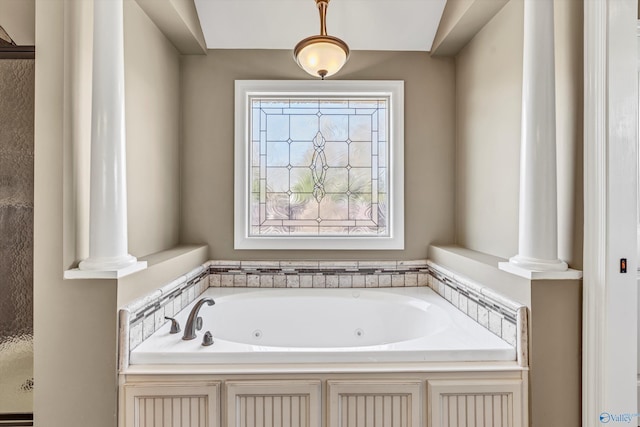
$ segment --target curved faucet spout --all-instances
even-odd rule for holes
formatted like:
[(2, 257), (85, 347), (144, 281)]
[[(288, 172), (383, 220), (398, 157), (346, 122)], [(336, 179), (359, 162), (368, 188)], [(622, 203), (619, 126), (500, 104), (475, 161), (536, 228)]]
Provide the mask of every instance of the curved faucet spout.
[(196, 330), (200, 330), (202, 327), (202, 319), (198, 317), (198, 313), (200, 309), (205, 303), (211, 306), (215, 304), (215, 302), (211, 297), (206, 297), (199, 300), (192, 309), (187, 320), (185, 327), (184, 334), (182, 338), (184, 340), (191, 340), (196, 338)]

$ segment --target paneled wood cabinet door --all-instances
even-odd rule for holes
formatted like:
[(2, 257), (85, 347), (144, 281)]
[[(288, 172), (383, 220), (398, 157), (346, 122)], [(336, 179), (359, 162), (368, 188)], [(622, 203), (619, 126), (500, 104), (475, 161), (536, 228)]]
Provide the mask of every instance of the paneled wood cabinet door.
[(182, 383), (158, 383), (139, 385), (131, 384), (123, 386), (125, 411), (125, 427), (220, 427), (220, 382), (214, 382), (200, 383), (196, 382)]
[(422, 381), (386, 381), (370, 380), (356, 381), (327, 381), (327, 390), (328, 398), (327, 403), (328, 427), (422, 427)]
[(428, 401), (429, 427), (526, 427), (528, 423), (527, 418), (527, 409), (524, 405), (524, 386), (521, 380), (467, 380), (438, 380), (428, 381)]
[(311, 380), (293, 380), (289, 381), (273, 380), (246, 381), (225, 381), (226, 411), (226, 426), (231, 427), (321, 427), (322, 423), (321, 398), (321, 381)]

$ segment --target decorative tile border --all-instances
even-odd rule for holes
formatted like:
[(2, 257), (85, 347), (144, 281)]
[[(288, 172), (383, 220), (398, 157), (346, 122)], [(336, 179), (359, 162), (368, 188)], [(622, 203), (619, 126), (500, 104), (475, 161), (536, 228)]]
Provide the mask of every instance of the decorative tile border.
[(208, 265), (209, 277), (209, 286), (214, 287), (296, 288), (362, 288), (427, 286), (429, 275), (427, 260), (416, 260), (414, 261), (209, 261)]
[(208, 262), (149, 294), (121, 308), (119, 315), (119, 367), (121, 371), (128, 366), (130, 351), (166, 323), (165, 316), (172, 317), (195, 299), (209, 287), (297, 288), (364, 288), (428, 286), (472, 319), (516, 348), (519, 366), (528, 366), (527, 307), (510, 300), (492, 290), (427, 260), (403, 261), (208, 261)]
[(518, 365), (528, 367), (528, 311), (526, 306), (511, 300), (498, 293), (467, 278), (459, 275), (428, 260), (429, 276), (428, 286), (461, 311), (478, 323), (516, 348)]
[(127, 367), (129, 363), (129, 353), (168, 321), (165, 316), (172, 317), (189, 304), (208, 288), (208, 265), (204, 264), (181, 276), (164, 286), (143, 297), (136, 300), (121, 308), (119, 312), (119, 369), (121, 370)]

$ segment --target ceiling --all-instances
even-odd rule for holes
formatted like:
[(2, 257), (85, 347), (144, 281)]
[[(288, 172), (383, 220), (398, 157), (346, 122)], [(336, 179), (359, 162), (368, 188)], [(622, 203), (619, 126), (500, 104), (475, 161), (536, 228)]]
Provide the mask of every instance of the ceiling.
[[(305, 37), (319, 33), (319, 16), (314, 0), (195, 0), (197, 10), (208, 49), (293, 49), (296, 43)], [(329, 5), (327, 16), (327, 30), (329, 34), (343, 39), (352, 50), (376, 50), (429, 51), (447, 0), (332, 0)]]

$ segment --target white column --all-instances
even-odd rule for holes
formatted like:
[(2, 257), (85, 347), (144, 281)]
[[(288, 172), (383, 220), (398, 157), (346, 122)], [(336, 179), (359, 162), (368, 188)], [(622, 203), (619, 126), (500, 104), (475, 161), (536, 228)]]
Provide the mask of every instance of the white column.
[(553, 0), (524, 0), (524, 38), (522, 116), (520, 176), (519, 233), (519, 252), (506, 263), (501, 263), (500, 268), (519, 274), (519, 271), (556, 272), (566, 271), (568, 267), (565, 262), (558, 259), (557, 226), (556, 135), (555, 110), (555, 81)]
[(123, 0), (94, 0), (94, 22), (92, 88), (91, 163), (89, 257), (80, 263), (79, 270), (90, 272), (111, 272), (130, 269), (136, 266), (136, 258), (128, 254), (127, 223), (126, 164), (125, 155), (124, 66)]

